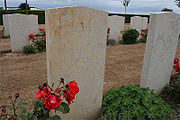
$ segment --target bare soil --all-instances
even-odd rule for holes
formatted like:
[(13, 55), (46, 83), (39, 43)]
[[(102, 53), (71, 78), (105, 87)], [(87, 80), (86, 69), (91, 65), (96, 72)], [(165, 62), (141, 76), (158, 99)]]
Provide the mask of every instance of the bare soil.
[[(0, 104), (7, 104), (9, 96), (13, 96), (17, 93), (20, 93), (20, 98), (26, 101), (29, 105), (25, 107), (29, 110), (28, 111), (32, 110), (35, 100), (34, 96), (38, 89), (38, 87), (42, 82), (47, 80), (46, 56), (46, 53), (42, 53), (27, 55), (20, 53), (14, 53), (14, 54), (10, 52), (10, 39), (0, 39)], [(144, 55), (145, 49), (145, 43), (138, 43), (140, 44), (129, 45), (107, 46), (106, 55), (105, 75), (104, 86), (104, 92), (106, 92), (109, 88), (124, 85), (130, 85), (128, 84), (139, 85), (140, 81), (141, 74)], [(178, 47), (176, 54), (177, 57), (180, 58), (180, 41)]]

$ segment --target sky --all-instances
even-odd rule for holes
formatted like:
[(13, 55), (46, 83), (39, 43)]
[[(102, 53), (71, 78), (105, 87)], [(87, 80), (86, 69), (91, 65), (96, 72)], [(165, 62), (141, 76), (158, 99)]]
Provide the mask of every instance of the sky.
[[(124, 13), (124, 7), (121, 2), (123, 0), (28, 0), (28, 4), (32, 7), (36, 7), (41, 9), (54, 8), (59, 7), (72, 6), (76, 5), (85, 6), (105, 11), (112, 13)], [(127, 13), (132, 13), (145, 14), (149, 14), (155, 12), (160, 12), (162, 8), (166, 8), (173, 9), (174, 12), (180, 14), (180, 8), (177, 7), (175, 2), (174, 1), (176, 0), (131, 0), (127, 9)], [(18, 4), (25, 2), (25, 0), (7, 0), (7, 6), (10, 7), (16, 7), (20, 5)], [(3, 7), (4, 5), (4, 0), (0, 0), (0, 6)]]

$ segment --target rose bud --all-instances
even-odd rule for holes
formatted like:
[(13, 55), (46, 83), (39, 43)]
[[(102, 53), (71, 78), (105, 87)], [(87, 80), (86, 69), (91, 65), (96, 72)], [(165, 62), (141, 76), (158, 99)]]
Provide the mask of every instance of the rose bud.
[(42, 90), (41, 91), (45, 88), (41, 86), (37, 87), (40, 89), (38, 90)]
[(45, 83), (44, 81), (43, 86), (43, 87), (47, 87), (48, 86), (46, 81)]
[(64, 84), (64, 79), (62, 78), (60, 78), (61, 81), (59, 82)]
[(17, 99), (19, 97), (19, 93), (16, 93), (15, 98)]
[(2, 109), (2, 112), (5, 113), (6, 113), (6, 109)]

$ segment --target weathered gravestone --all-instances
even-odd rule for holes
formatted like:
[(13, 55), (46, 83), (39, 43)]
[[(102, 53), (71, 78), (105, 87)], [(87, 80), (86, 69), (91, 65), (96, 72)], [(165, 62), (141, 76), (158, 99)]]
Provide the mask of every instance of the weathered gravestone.
[(9, 29), (9, 20), (8, 19), (9, 15), (12, 15), (10, 14), (4, 14), (3, 17), (3, 21), (4, 31), (3, 35), (4, 34), (3, 36), (5, 37), (9, 37), (10, 36)]
[(110, 28), (110, 39), (113, 39), (117, 41), (115, 42), (119, 42), (120, 40), (120, 34), (122, 30), (123, 32), (124, 28), (124, 22), (125, 18), (121, 16), (109, 16), (108, 19), (108, 24)]
[(47, 44), (47, 59), (48, 81), (49, 84), (55, 83), (55, 88), (60, 78), (64, 78), (66, 82), (73, 80), (77, 82), (80, 90), (75, 99), (75, 103), (71, 104), (70, 109), (71, 107), (70, 113), (63, 116), (64, 119), (81, 120), (96, 119), (99, 115), (102, 103), (103, 86), (104, 78), (105, 59), (106, 47), (106, 35), (108, 24), (108, 13), (102, 11), (80, 6), (74, 7), (69, 7), (50, 9), (46, 9), (46, 22)]
[(143, 30), (147, 29), (148, 18), (147, 17), (143, 17), (142, 20), (142, 22), (141, 27), (142, 25), (141, 30)]
[(38, 17), (37, 15), (33, 15), (17, 14), (11, 14), (11, 16), (10, 14), (8, 18), (9, 24), (9, 28), (10, 34), (11, 46), (12, 52), (21, 52), (23, 49), (23, 47), (29, 44), (29, 40), (28, 35), (31, 34), (37, 34), (38, 32)]
[(132, 17), (131, 18), (130, 27), (131, 29), (135, 29), (140, 33), (141, 33), (142, 23), (142, 17), (136, 16)]
[(150, 19), (148, 34), (145, 53), (141, 79), (140, 86), (144, 88), (149, 87), (150, 89), (154, 89), (156, 93), (159, 93), (166, 84), (169, 83), (170, 78), (173, 65), (173, 59), (174, 59), (178, 41), (180, 30), (179, 31), (180, 26), (179, 19), (179, 15), (174, 13), (158, 13), (154, 14), (151, 14)]

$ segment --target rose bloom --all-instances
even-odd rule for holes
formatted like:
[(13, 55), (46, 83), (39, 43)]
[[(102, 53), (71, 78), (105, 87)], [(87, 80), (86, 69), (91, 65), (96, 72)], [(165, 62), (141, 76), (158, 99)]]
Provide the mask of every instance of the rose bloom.
[(110, 31), (110, 28), (108, 28), (108, 31)]
[(43, 103), (46, 109), (50, 109), (49, 110), (58, 108), (62, 102), (61, 97), (60, 99), (61, 95), (53, 95), (51, 94), (44, 99), (44, 103)]
[(29, 38), (33, 38), (34, 36), (34, 34), (30, 34), (29, 37)]
[(45, 31), (41, 28), (38, 30), (43, 31)]
[(179, 63), (179, 59), (177, 58), (174, 59), (174, 64), (178, 64)]
[(68, 105), (70, 105), (72, 101), (74, 103), (73, 99), (74, 100), (75, 99), (75, 95), (72, 94), (68, 91), (67, 90), (64, 94), (64, 96), (68, 103)]
[(73, 98), (74, 100), (75, 96), (79, 91), (79, 86), (78, 88), (76, 81), (75, 83), (75, 79), (74, 81), (70, 81), (67, 85), (68, 85), (68, 87), (65, 91), (64, 96), (68, 103), (69, 106), (71, 104), (71, 100), (74, 104)]
[(176, 64), (173, 66), (175, 71), (178, 72), (179, 70), (179, 64)]
[[(38, 99), (41, 99), (43, 97), (44, 98), (48, 96), (50, 93), (51, 95), (51, 90), (50, 92), (48, 88), (42, 88), (40, 89), (39, 89), (35, 96), (37, 100)], [(42, 89), (42, 90), (41, 91), (41, 89)]]
[(146, 34), (142, 33), (141, 32), (141, 36), (144, 36)]

